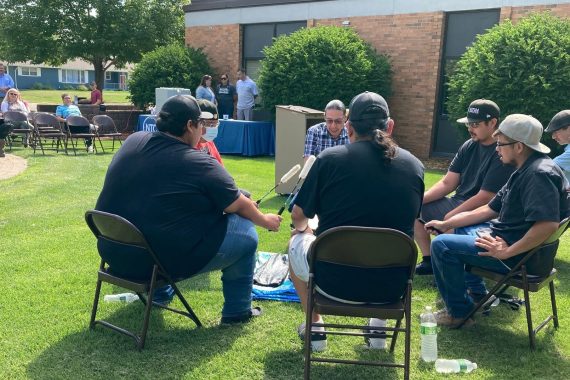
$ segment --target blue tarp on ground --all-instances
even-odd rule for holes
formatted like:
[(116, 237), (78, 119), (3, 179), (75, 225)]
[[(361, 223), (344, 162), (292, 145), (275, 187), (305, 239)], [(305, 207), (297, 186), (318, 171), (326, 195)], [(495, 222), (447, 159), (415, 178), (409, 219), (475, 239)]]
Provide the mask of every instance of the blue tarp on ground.
[[(286, 279), (280, 286), (274, 287), (260, 286), (255, 284), (253, 285), (252, 294), (254, 300), (272, 300), (286, 302), (300, 302), (293, 285), (290, 279)], [(273, 255), (277, 253), (263, 252), (258, 252), (256, 263), (256, 270)]]

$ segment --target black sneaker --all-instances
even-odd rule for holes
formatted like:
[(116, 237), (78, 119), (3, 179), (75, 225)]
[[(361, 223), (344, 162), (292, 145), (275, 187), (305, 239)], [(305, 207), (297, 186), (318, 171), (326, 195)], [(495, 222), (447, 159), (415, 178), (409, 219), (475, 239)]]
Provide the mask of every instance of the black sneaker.
[(418, 275), (431, 275), (433, 274), (433, 270), (431, 260), (427, 260), (423, 259), (419, 264), (418, 263), (415, 269), (415, 274)]
[(248, 322), (253, 318), (262, 315), (262, 311), (260, 307), (252, 307), (249, 312), (243, 315), (237, 316), (226, 317), (222, 316), (221, 321), (222, 324), (231, 324), (244, 323)]
[[(327, 347), (327, 339), (326, 334), (312, 333), (311, 336), (311, 352), (320, 352), (324, 351)], [(298, 328), (298, 336), (303, 342), (305, 338), (305, 323), (302, 323)]]

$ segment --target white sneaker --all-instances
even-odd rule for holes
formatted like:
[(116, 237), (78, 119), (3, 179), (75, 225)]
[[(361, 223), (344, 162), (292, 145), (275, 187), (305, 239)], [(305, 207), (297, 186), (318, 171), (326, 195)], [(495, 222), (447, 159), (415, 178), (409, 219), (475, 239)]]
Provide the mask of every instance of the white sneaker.
[[(327, 346), (327, 339), (325, 334), (312, 333), (311, 340), (311, 352), (322, 352), (326, 350)], [(305, 323), (302, 323), (298, 328), (298, 334), (300, 339), (304, 342), (305, 336)]]
[(87, 152), (89, 153), (93, 153), (94, 151), (94, 150), (92, 145), (91, 145), (87, 147)]
[[(377, 338), (365, 337), (366, 346), (371, 349), (386, 349), (386, 338)], [(371, 318), (368, 322), (368, 326), (386, 327), (386, 320), (375, 318)], [(372, 330), (366, 330), (371, 333), (375, 333), (386, 336), (386, 331)]]

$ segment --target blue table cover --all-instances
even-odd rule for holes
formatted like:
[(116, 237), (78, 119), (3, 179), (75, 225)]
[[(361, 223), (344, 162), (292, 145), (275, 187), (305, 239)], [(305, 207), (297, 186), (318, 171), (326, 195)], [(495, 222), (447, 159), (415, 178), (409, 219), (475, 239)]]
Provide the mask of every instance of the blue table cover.
[(143, 115), (139, 115), (137, 125), (135, 132), (140, 131), (156, 131), (156, 117), (155, 115), (145, 114), (141, 114)]
[(219, 152), (223, 154), (237, 154), (246, 156), (275, 155), (275, 128), (272, 122), (232, 120), (220, 120), (218, 135), (214, 142)]

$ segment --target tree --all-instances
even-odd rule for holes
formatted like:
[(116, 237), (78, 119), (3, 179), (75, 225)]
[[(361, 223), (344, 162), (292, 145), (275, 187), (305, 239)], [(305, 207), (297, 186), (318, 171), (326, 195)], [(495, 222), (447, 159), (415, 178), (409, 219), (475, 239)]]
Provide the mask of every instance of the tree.
[[(449, 96), (447, 106), (452, 119), (462, 117), (471, 101), (478, 98), (485, 98), (493, 100), (500, 106), (502, 117), (514, 113), (532, 114), (546, 127), (550, 120), (558, 111), (568, 108), (568, 95), (570, 91), (570, 21), (557, 18), (547, 13), (532, 14), (514, 24), (508, 19), (477, 38), (475, 42), (460, 59), (449, 81)], [(548, 134), (543, 134), (543, 141), (552, 148), (555, 155), (560, 149), (559, 145), (553, 142)], [(466, 130), (461, 124), (459, 128)]]
[(347, 104), (355, 95), (366, 90), (379, 93), (385, 97), (390, 96), (391, 84), (391, 68), (387, 57), (379, 54), (350, 28), (331, 26), (323, 26), (298, 30), (288, 36), (282, 36), (276, 39), (272, 45), (264, 49), (265, 58), (261, 62), (259, 82), (264, 106), (273, 110), (276, 104), (295, 104), (322, 110), (330, 99), (339, 99)]
[(143, 54), (159, 46), (174, 40), (183, 40), (183, 21), (182, 0), (40, 0), (34, 1), (4, 0), (0, 25), (0, 44), (2, 48), (2, 58), (11, 61), (30, 61), (34, 63), (47, 63), (58, 65), (70, 59), (80, 58), (92, 64), (95, 72), (95, 79), (99, 88), (103, 89), (105, 71), (112, 65), (120, 67), (129, 62), (138, 62)]
[(211, 72), (207, 57), (200, 49), (196, 49), (189, 47), (185, 47), (180, 44), (171, 44), (173, 45), (164, 46), (144, 55), (141, 61), (136, 67), (129, 80), (130, 98), (135, 105), (142, 107), (155, 102), (155, 88), (160, 87), (177, 87), (195, 89), (200, 83), (202, 76), (206, 73)]

